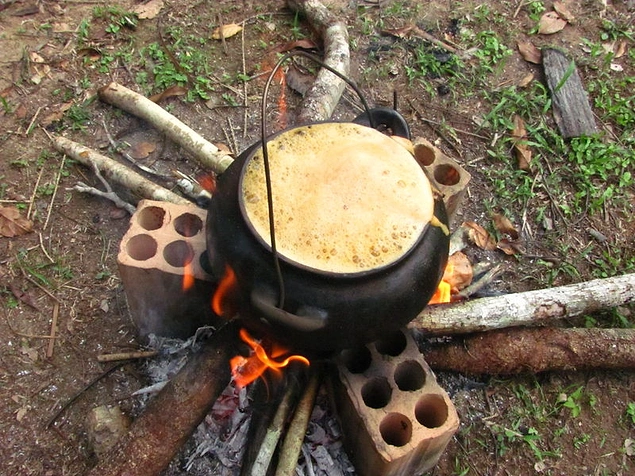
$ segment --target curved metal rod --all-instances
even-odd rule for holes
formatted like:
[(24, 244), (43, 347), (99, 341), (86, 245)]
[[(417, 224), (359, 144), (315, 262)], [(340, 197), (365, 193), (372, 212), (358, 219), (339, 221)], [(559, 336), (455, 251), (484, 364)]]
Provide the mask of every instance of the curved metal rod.
[(276, 242), (271, 178), (270, 171), (268, 151), (266, 146), (267, 142), (266, 121), (266, 106), (269, 89), (275, 75), (285, 62), (289, 59), (296, 56), (303, 56), (315, 62), (337, 76), (344, 81), (353, 89), (360, 99), (366, 114), (368, 115), (371, 127), (375, 128), (374, 120), (370, 112), (369, 106), (363, 94), (357, 85), (343, 74), (325, 63), (317, 57), (304, 51), (299, 50), (289, 52), (282, 57), (276, 64), (269, 75), (263, 92), (263, 96), (261, 104), (261, 146), (263, 154), (263, 158), (267, 196), (271, 247), (278, 284), (280, 293), (278, 307), (282, 310), (285, 300), (285, 289)]

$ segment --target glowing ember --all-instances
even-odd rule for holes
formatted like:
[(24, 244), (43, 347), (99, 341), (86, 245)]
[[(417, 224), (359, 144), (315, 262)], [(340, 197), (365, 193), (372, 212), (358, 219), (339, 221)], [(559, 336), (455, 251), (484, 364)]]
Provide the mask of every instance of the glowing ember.
[(197, 181), (202, 188), (213, 194), (216, 190), (216, 180), (214, 175), (205, 173), (197, 176)]
[(219, 284), (217, 289), (212, 298), (212, 309), (219, 317), (228, 314), (227, 299), (231, 291), (235, 288), (236, 282), (236, 277), (234, 271), (228, 266), (226, 266), (224, 275)]
[(233, 378), (237, 386), (242, 387), (251, 383), (263, 375), (265, 371), (269, 369), (276, 375), (281, 375), (281, 369), (287, 366), (291, 361), (298, 361), (303, 363), (308, 366), (310, 363), (308, 359), (300, 355), (292, 355), (287, 357), (282, 360), (275, 360), (289, 353), (287, 350), (274, 343), (269, 354), (267, 352), (260, 342), (251, 337), (245, 329), (240, 329), (240, 338), (251, 347), (253, 353), (248, 357), (244, 357), (239, 355), (234, 357), (230, 360), (230, 364)]

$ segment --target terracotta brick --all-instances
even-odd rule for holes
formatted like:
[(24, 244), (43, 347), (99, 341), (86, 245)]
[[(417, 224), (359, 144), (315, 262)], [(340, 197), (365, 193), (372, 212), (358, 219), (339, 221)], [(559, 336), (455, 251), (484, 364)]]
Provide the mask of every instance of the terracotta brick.
[[(184, 338), (191, 336), (199, 327), (219, 322), (211, 310), (211, 300), (215, 287), (212, 279), (201, 266), (201, 256), (206, 248), (205, 229), (206, 211), (193, 205), (178, 205), (157, 201), (144, 200), (139, 203), (136, 213), (132, 216), (129, 229), (121, 241), (118, 262), (119, 271), (124, 287), (131, 317), (142, 338), (151, 333), (162, 336)], [(194, 278), (192, 287), (184, 292), (183, 283), (187, 272)]]
[(444, 201), (450, 222), (452, 225), (452, 220), (456, 212), (463, 200), (471, 175), (455, 161), (444, 154), (427, 140), (422, 138), (416, 138), (413, 142), (415, 158), (425, 171), (433, 186), (441, 192), (444, 197)]
[(459, 426), (459, 420), (455, 409), (448, 395), (437, 383), (434, 375), (420, 353), (409, 331), (405, 330), (394, 333), (385, 339), (357, 349), (342, 352), (337, 359), (337, 371), (331, 380), (331, 395), (340, 420), (345, 445), (358, 473), (367, 476), (419, 475), (433, 467)]

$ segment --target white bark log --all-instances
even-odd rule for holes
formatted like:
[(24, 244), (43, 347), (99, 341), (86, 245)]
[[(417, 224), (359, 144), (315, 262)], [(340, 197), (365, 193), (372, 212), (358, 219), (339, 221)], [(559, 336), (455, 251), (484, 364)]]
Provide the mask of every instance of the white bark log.
[(232, 158), (220, 150), (182, 122), (155, 103), (143, 96), (123, 86), (113, 82), (99, 89), (99, 95), (102, 100), (147, 121), (189, 152), (201, 166), (218, 174), (222, 173), (232, 162)]
[[(323, 39), (324, 43), (324, 62), (347, 77), (350, 72), (350, 57), (348, 33), (345, 24), (337, 19), (319, 0), (287, 0), (289, 7), (303, 15)], [(341, 97), (345, 87), (345, 82), (329, 71), (323, 68), (319, 72), (313, 84), (303, 99), (297, 118), (299, 124), (326, 120), (330, 118)]]
[(635, 274), (627, 274), (622, 276), (600, 279), (559, 287), (478, 299), (455, 303), (428, 306), (410, 323), (410, 327), (421, 330), (428, 335), (444, 335), (468, 333), (509, 327), (545, 324), (557, 319), (576, 316), (635, 302)]
[(130, 168), (78, 143), (72, 141), (62, 136), (57, 136), (53, 138), (53, 143), (57, 150), (92, 169), (95, 167), (111, 182), (116, 183), (126, 188), (137, 197), (186, 205), (192, 202), (156, 184), (130, 169)]

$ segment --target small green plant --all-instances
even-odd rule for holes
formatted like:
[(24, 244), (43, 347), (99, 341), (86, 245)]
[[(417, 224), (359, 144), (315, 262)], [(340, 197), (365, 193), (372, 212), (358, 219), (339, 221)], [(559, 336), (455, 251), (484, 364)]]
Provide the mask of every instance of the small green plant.
[(574, 391), (568, 395), (564, 393), (559, 396), (558, 401), (563, 408), (569, 409), (572, 417), (577, 418), (580, 414), (582, 410), (581, 401), (583, 391), (584, 387), (580, 386)]
[(90, 121), (91, 115), (87, 108), (82, 104), (73, 104), (68, 110), (65, 115), (66, 119), (71, 122), (71, 128), (74, 130), (85, 130), (89, 121)]
[(635, 402), (629, 402), (627, 405), (626, 412), (625, 410), (626, 417), (630, 422), (631, 423), (635, 425)]
[(582, 434), (582, 435), (574, 437), (573, 442), (574, 446), (576, 449), (580, 449), (588, 443), (591, 439), (591, 435), (586, 433)]

